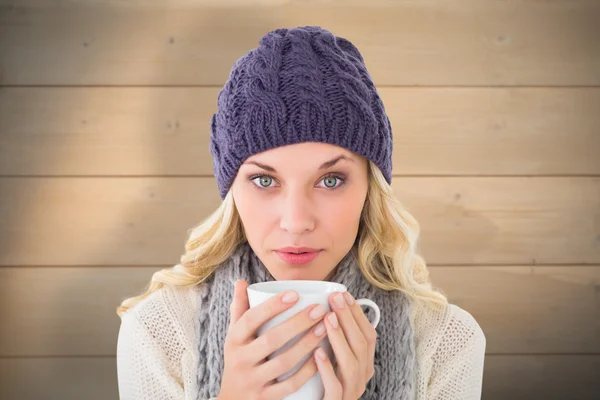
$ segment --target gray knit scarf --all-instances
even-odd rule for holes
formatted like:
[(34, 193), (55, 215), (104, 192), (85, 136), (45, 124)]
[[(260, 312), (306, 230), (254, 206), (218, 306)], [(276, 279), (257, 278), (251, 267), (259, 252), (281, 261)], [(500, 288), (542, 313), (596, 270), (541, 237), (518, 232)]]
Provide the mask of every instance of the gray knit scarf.
[[(416, 357), (413, 330), (410, 315), (410, 302), (408, 297), (400, 291), (385, 291), (369, 283), (361, 272), (355, 257), (351, 251), (338, 263), (331, 281), (344, 284), (355, 298), (369, 298), (380, 306), (381, 319), (376, 329), (378, 335), (374, 360), (374, 374), (360, 399), (377, 400), (413, 400), (416, 396)], [(199, 320), (197, 335), (198, 339), (199, 361), (197, 372), (197, 379), (199, 391), (197, 400), (205, 400), (218, 396), (224, 367), (224, 343), (229, 324), (229, 307), (233, 299), (234, 285), (237, 279), (245, 279), (249, 284), (275, 280), (251, 248), (248, 242), (244, 242), (227, 261), (222, 264), (201, 285), (198, 292), (199, 300), (198, 316)], [(365, 313), (372, 322), (375, 312), (367, 306)]]

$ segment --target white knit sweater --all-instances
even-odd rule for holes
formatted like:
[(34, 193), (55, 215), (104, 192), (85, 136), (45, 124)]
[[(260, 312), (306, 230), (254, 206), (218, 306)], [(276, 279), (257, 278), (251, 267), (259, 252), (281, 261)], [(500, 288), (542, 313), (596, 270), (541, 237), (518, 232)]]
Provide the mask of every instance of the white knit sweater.
[[(117, 368), (120, 400), (194, 400), (198, 389), (196, 379), (196, 368), (198, 361), (196, 338), (196, 327), (197, 287), (187, 288), (166, 286), (154, 292), (123, 315), (117, 342)], [(417, 400), (473, 400), (481, 398), (482, 380), (486, 339), (482, 330), (470, 313), (451, 303), (445, 312), (435, 312), (423, 307), (413, 307), (413, 316), (417, 354)]]

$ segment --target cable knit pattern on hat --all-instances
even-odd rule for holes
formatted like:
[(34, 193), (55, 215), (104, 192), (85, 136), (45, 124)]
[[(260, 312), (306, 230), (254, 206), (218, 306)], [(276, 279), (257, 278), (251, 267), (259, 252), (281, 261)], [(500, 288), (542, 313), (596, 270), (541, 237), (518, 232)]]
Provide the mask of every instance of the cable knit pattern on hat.
[(218, 95), (218, 110), (211, 118), (210, 150), (213, 156), (213, 167), (221, 198), (225, 198), (241, 164), (250, 156), (276, 147), (303, 142), (322, 142), (337, 145), (370, 159), (380, 168), (387, 181), (391, 184), (393, 142), (390, 121), (359, 51), (351, 42), (317, 26), (306, 26), (294, 28), (281, 28), (269, 32), (260, 39), (258, 46), (236, 61), (223, 88)]

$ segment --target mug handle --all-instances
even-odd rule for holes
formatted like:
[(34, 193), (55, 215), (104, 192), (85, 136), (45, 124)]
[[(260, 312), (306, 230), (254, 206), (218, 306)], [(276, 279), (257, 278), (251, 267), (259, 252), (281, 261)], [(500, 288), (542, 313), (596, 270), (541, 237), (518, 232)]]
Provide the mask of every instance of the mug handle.
[(354, 301), (360, 305), (368, 306), (372, 308), (373, 308), (376, 314), (375, 317), (374, 321), (370, 322), (374, 329), (375, 328), (376, 328), (380, 320), (380, 310), (377, 304), (373, 301), (369, 299), (363, 298), (365, 299), (358, 299)]

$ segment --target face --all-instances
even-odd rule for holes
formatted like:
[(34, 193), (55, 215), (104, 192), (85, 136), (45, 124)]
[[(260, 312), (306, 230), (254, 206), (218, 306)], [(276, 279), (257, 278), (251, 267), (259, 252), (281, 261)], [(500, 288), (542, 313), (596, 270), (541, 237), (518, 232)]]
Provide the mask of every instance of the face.
[[(231, 188), (235, 204), (242, 221), (249, 244), (276, 280), (329, 280), (333, 275), (335, 266), (350, 250), (357, 236), (361, 214), (368, 190), (367, 159), (341, 147), (325, 143), (305, 142), (271, 149), (248, 158), (240, 168)], [(285, 247), (307, 247), (315, 250), (306, 255), (288, 254), (294, 250)]]

